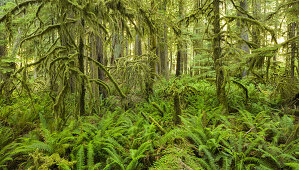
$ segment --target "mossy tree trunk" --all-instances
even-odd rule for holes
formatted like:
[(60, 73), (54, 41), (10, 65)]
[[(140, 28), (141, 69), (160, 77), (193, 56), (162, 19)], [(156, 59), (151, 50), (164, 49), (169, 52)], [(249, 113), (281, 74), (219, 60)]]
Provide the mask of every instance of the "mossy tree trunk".
[(152, 34), (151, 32), (150, 39), (150, 52), (151, 56), (149, 58), (150, 73), (150, 77), (146, 83), (146, 91), (148, 99), (149, 97), (149, 96), (153, 94), (153, 87), (155, 78), (156, 70), (156, 63), (155, 59), (156, 60), (154, 55), (156, 54), (156, 50), (157, 46), (156, 37), (153, 32)]
[(120, 20), (119, 23), (116, 23), (115, 28), (112, 39), (111, 54), (112, 52), (111, 59), (111, 65), (115, 65), (114, 64), (115, 59), (120, 58), (124, 56), (124, 44), (122, 32), (122, 24)]
[(219, 103), (223, 106), (225, 112), (229, 111), (228, 110), (228, 106), (226, 93), (225, 89), (226, 83), (225, 71), (222, 66), (221, 38), (220, 31), (221, 31), (220, 26), (220, 15), (219, 4), (219, 0), (214, 0), (213, 2), (214, 14), (214, 18), (213, 25), (214, 29), (213, 48), (213, 55), (214, 63), (216, 74), (216, 83), (217, 95)]
[[(100, 32), (100, 36), (97, 36), (95, 37), (96, 41), (96, 49), (97, 61), (102, 64), (104, 65), (104, 51), (103, 47), (104, 49), (103, 42), (103, 36), (102, 32)], [(98, 69), (98, 79), (104, 82), (105, 82), (105, 75), (103, 70), (99, 68)], [(107, 96), (107, 92), (106, 91), (103, 87), (99, 86), (99, 92), (101, 96), (101, 93), (104, 98)]]
[[(96, 47), (95, 36), (92, 32), (90, 35), (89, 41), (90, 39), (90, 45), (91, 49), (90, 53), (90, 57), (94, 59), (95, 60), (97, 60), (96, 50), (95, 45)], [(90, 61), (90, 70), (92, 79), (97, 79), (98, 77), (98, 71), (97, 66), (94, 62)], [(93, 82), (92, 85), (92, 91), (94, 95), (96, 103), (98, 101), (99, 95), (100, 94), (99, 91), (98, 84), (95, 82)]]
[[(79, 98), (79, 109), (80, 115), (84, 115), (85, 113), (85, 95), (86, 91), (85, 86), (85, 81), (83, 77), (80, 78), (81, 82), (80, 80)], [(83, 34), (82, 32), (79, 38), (79, 43), (78, 47), (79, 49), (78, 61), (79, 65), (79, 69), (82, 74), (84, 74), (84, 49)], [(82, 26), (82, 27), (84, 31), (84, 22), (83, 18), (81, 22)]]
[[(153, 86), (154, 84), (157, 66), (156, 60), (157, 48), (157, 38), (153, 30), (151, 30), (149, 36), (149, 52), (150, 56), (147, 58), (149, 58), (150, 76), (150, 77), (146, 83), (145, 82), (147, 98), (149, 99), (150, 95), (152, 95), (154, 91), (153, 90)], [(153, 11), (156, 10), (155, 3), (155, 1), (153, 0), (151, 2), (151, 6)]]
[[(198, 56), (199, 56), (200, 52), (200, 50), (198, 49), (202, 48), (202, 44), (198, 36), (193, 42), (193, 64), (194, 68), (192, 72), (193, 75), (198, 75), (200, 72), (200, 67), (199, 69), (200, 64), (200, 60)], [(199, 28), (201, 24), (200, 25), (200, 20), (196, 20), (194, 26), (194, 33), (197, 35), (201, 34)], [(196, 0), (196, 3), (194, 7), (196, 11), (197, 10), (201, 8), (201, 6), (202, 0)]]
[[(176, 125), (181, 123), (181, 120), (179, 116), (180, 116), (182, 112), (181, 109), (180, 101), (180, 97), (178, 93), (179, 92), (175, 92), (173, 98), (174, 96), (174, 108), (173, 121), (175, 125), (176, 123)], [(181, 51), (179, 50), (177, 52), (176, 70), (176, 77), (179, 79), (181, 75)], [(180, 44), (178, 44), (178, 49), (180, 49)]]
[[(260, 30), (258, 26), (257, 25), (253, 25), (252, 28), (252, 37), (253, 41), (256, 45), (255, 49), (256, 48), (260, 48), (261, 43), (260, 38), (261, 40), (260, 34)], [(260, 21), (261, 11), (261, 4), (260, 0), (252, 0), (253, 12), (253, 16), (254, 16), (256, 20)]]
[[(183, 66), (184, 68), (183, 61), (183, 50), (182, 52), (183, 45), (181, 40), (179, 40), (177, 44), (177, 50), (176, 67), (176, 75), (177, 79), (180, 79), (180, 77), (183, 72)], [(180, 102), (180, 97), (178, 91), (174, 92), (174, 108), (173, 121), (175, 125), (177, 125), (181, 123), (180, 114), (181, 116), (182, 112)], [(180, 7), (179, 8), (179, 16), (182, 17), (182, 13), (183, 9), (182, 10), (183, 0), (180, 0), (179, 3)], [(182, 24), (180, 22), (179, 27), (182, 28)], [(181, 35), (182, 34), (178, 35), (181, 36)]]
[[(291, 48), (290, 66), (290, 70), (291, 68), (290, 72), (291, 78), (294, 79), (295, 77), (295, 59), (296, 55), (295, 57), (296, 53), (296, 41), (292, 41), (290, 46)], [(290, 24), (290, 38), (294, 38), (296, 33), (296, 23), (294, 22)]]
[[(186, 73), (187, 73), (187, 45), (184, 39), (183, 32), (185, 28), (185, 24), (180, 22), (179, 24), (180, 32), (181, 30), (180, 39), (178, 41), (178, 49), (180, 52), (180, 70), (181, 74)], [(178, 5), (179, 3), (179, 19), (183, 19), (185, 14), (185, 1), (183, 0), (179, 0)]]
[[(248, 41), (249, 41), (248, 32), (248, 27), (247, 27), (245, 22), (242, 20), (240, 21), (238, 21), (237, 25), (239, 26), (240, 32), (240, 36), (242, 40), (245, 40), (239, 42), (240, 48), (241, 50), (247, 54), (249, 54), (249, 47), (246, 42), (245, 42), (243, 41)], [(240, 6), (243, 11), (244, 9), (244, 12), (247, 12), (247, 0), (240, 0)], [(245, 69), (243, 69), (242, 73), (242, 77), (248, 76), (247, 75), (247, 70)], [(245, 14), (238, 12), (238, 16), (245, 17), (246, 17), (246, 14)]]
[[(160, 34), (160, 49), (159, 47), (160, 63), (161, 73), (167, 80), (169, 79), (168, 62), (168, 54), (167, 37), (167, 27), (165, 23), (163, 26), (162, 24), (162, 30)], [(167, 0), (163, 0), (163, 2), (161, 4), (161, 9), (164, 13), (164, 15), (166, 15), (167, 7)]]
[[(135, 49), (134, 47), (135, 51), (134, 55), (139, 56), (143, 55), (142, 54), (142, 43), (141, 34), (140, 36), (138, 32), (136, 32), (135, 39)], [(141, 27), (139, 25), (139, 31)]]

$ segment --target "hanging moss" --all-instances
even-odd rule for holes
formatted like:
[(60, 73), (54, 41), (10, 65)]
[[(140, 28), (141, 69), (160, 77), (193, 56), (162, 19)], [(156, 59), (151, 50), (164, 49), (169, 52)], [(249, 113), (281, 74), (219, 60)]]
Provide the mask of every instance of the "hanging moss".
[(97, 64), (99, 68), (105, 72), (108, 77), (114, 85), (121, 96), (122, 98), (126, 98), (126, 95), (124, 94), (115, 80), (106, 68), (100, 63), (92, 58), (87, 56), (88, 60), (92, 61), (96, 64)]

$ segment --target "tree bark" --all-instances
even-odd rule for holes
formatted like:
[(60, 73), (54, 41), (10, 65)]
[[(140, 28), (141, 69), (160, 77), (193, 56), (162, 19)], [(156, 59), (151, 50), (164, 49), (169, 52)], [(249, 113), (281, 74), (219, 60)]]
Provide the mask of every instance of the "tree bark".
[(222, 105), (225, 110), (223, 111), (227, 112), (228, 110), (227, 98), (225, 89), (226, 83), (224, 72), (223, 68), (222, 67), (221, 41), (220, 30), (220, 17), (219, 4), (219, 0), (215, 0), (213, 1), (214, 15), (214, 20), (213, 25), (214, 29), (213, 48), (213, 52), (214, 62), (216, 74), (216, 83), (217, 95), (219, 103)]
[[(257, 46), (254, 48), (260, 48), (261, 43), (260, 40), (261, 39), (260, 36), (260, 30), (258, 26), (254, 25), (253, 27), (252, 25), (252, 37), (253, 41)], [(255, 19), (259, 21), (260, 20), (261, 12), (260, 13), (261, 9), (261, 4), (260, 0), (254, 0), (252, 1), (253, 11), (253, 15)]]
[[(150, 77), (146, 83), (145, 82), (146, 88), (147, 97), (149, 100), (150, 95), (154, 94), (153, 93), (153, 87), (155, 78), (156, 70), (156, 64), (155, 57), (153, 55), (157, 53), (157, 39), (155, 34), (153, 33), (155, 32), (150, 32), (149, 39), (149, 54), (150, 54), (149, 58), (150, 76)], [(152, 10), (156, 10), (155, 7), (155, 2), (152, 0), (151, 3)]]
[(114, 34), (112, 40), (112, 50), (111, 61), (111, 65), (115, 65), (114, 64), (115, 59), (120, 58), (124, 56), (124, 51), (123, 36), (121, 31), (122, 29), (122, 25), (121, 23), (122, 22), (118, 23), (118, 29), (112, 34)]
[[(200, 72), (199, 65), (200, 67), (200, 58), (199, 60), (198, 56), (200, 53), (199, 48), (203, 47), (202, 46), (202, 44), (198, 36), (193, 42), (193, 66), (195, 66), (195, 67), (192, 72), (193, 72), (193, 75), (198, 75)], [(194, 33), (197, 35), (201, 34), (200, 33), (199, 29), (200, 25), (200, 21), (198, 20), (196, 20), (194, 26)], [(195, 9), (196, 10), (200, 9), (201, 5), (201, 0), (196, 0)]]
[[(237, 25), (239, 26), (240, 30), (240, 35), (241, 39), (246, 40), (244, 41), (249, 41), (248, 32), (248, 28), (243, 20), (242, 19), (240, 23), (240, 20)], [(248, 54), (249, 52), (249, 47), (246, 42), (241, 41), (240, 44), (240, 49), (246, 53)], [(247, 0), (241, 0), (240, 3), (240, 7), (246, 11), (243, 12), (247, 12)], [(247, 76), (247, 72), (246, 69), (243, 69), (242, 76), (243, 77)], [(239, 12), (238, 15), (239, 16), (246, 17), (246, 15)]]
[[(150, 77), (147, 83), (146, 84), (146, 91), (148, 99), (149, 97), (149, 96), (153, 94), (153, 86), (155, 78), (156, 70), (156, 62), (154, 58), (156, 57), (150, 56), (149, 59), (150, 73)], [(152, 33), (151, 32), (150, 43), (150, 52), (153, 56), (156, 53), (157, 44), (156, 40), (156, 36)]]
[[(101, 37), (97, 36), (96, 37), (96, 49), (97, 61), (102, 64), (104, 65), (104, 58), (103, 41), (102, 32), (100, 32)], [(102, 80), (104, 83), (105, 79), (105, 75), (103, 70), (99, 68), (98, 69), (98, 79)], [(103, 87), (99, 86), (99, 92), (100, 96), (102, 94), (104, 98), (107, 97), (107, 93), (105, 89)]]
[[(167, 79), (165, 80), (169, 80), (168, 62), (168, 54), (167, 37), (167, 28), (166, 24), (164, 24), (163, 29), (160, 36), (161, 37), (160, 42), (160, 66), (162, 75)], [(167, 0), (164, 0), (161, 9), (165, 12), (163, 13), (166, 13), (167, 7)]]
[[(96, 49), (95, 35), (92, 32), (90, 35), (90, 44), (91, 48), (90, 57), (94, 59), (95, 60), (97, 60)], [(98, 77), (98, 72), (97, 65), (93, 62), (91, 60), (90, 64), (90, 68), (92, 79), (97, 79)], [(99, 97), (99, 91), (98, 84), (94, 82), (92, 84), (92, 91), (94, 95), (96, 102)]]
[[(291, 61), (290, 65), (291, 69), (290, 75), (291, 73), (291, 78), (294, 79), (295, 77), (295, 62), (296, 46), (296, 42), (294, 41), (292, 42), (291, 43), (291, 58), (290, 61), (291, 59), (290, 63)], [(296, 24), (294, 21), (292, 24), (291, 22), (290, 31), (290, 38), (291, 38), (295, 37), (296, 31)]]
[(140, 56), (142, 55), (142, 43), (140, 35), (137, 33), (136, 32), (135, 41), (135, 54), (133, 55)]
[[(85, 85), (85, 81), (83, 77), (81, 77), (81, 89), (79, 91), (79, 97), (80, 95), (79, 103), (80, 115), (84, 115), (85, 113)], [(83, 35), (80, 35), (79, 42), (79, 47), (78, 45), (79, 51), (78, 59), (79, 63), (79, 69), (82, 74), (84, 74), (84, 48)], [(84, 30), (84, 22), (82, 18), (82, 26)]]

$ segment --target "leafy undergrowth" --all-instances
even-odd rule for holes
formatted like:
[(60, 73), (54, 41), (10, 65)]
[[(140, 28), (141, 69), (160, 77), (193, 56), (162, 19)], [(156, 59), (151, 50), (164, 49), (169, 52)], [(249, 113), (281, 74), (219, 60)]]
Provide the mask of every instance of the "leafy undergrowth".
[[(117, 98), (109, 98), (101, 103), (101, 114), (88, 115), (77, 118), (70, 116), (61, 129), (55, 130), (56, 122), (51, 110), (52, 104), (49, 98), (36, 96), (32, 99), (25, 97), (13, 100), (8, 104), (1, 103), (0, 124), (0, 169), (125, 169), (129, 170), (140, 169), (185, 169), (189, 170), (194, 169), (293, 169), (299, 168), (299, 127), (294, 115), (285, 114), (279, 107), (279, 97), (272, 97), (270, 88), (254, 85), (242, 80), (228, 85), (228, 93), (230, 108), (230, 114), (223, 114), (217, 102), (215, 88), (210, 82), (187, 77), (179, 81), (173, 80), (157, 85), (155, 93), (148, 101), (135, 102), (131, 108), (125, 110), (120, 106), (116, 106)], [(182, 124), (175, 126), (172, 121), (173, 109), (173, 92), (180, 93), (183, 114), (181, 116)]]

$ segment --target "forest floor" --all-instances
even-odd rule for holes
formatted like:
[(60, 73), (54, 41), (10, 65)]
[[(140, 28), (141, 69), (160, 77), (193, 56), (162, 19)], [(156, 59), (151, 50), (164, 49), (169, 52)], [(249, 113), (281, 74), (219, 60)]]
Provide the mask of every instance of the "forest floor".
[[(212, 82), (186, 76), (179, 80), (162, 81), (155, 86), (154, 94), (146, 100), (142, 91), (136, 91), (129, 94), (126, 102), (121, 101), (118, 97), (112, 96), (100, 100), (96, 107), (88, 115), (75, 116), (76, 108), (74, 96), (70, 95), (65, 99), (64, 118), (58, 117), (53, 110), (53, 102), (47, 92), (43, 91), (32, 92), (32, 96), (15, 94), (9, 101), (1, 101), (0, 110), (0, 169), (7, 169), (129, 169), (155, 169), (159, 170), (172, 169), (272, 169), (295, 169), (299, 167), (299, 135), (298, 110), (282, 101), (281, 96), (270, 87), (262, 84), (257, 85), (245, 80), (237, 80), (241, 84), (232, 83), (228, 85), (227, 92), (230, 112), (224, 114), (217, 101), (216, 90)], [(174, 124), (173, 120), (174, 110), (173, 97), (175, 93), (179, 93), (182, 112), (180, 124)]]

